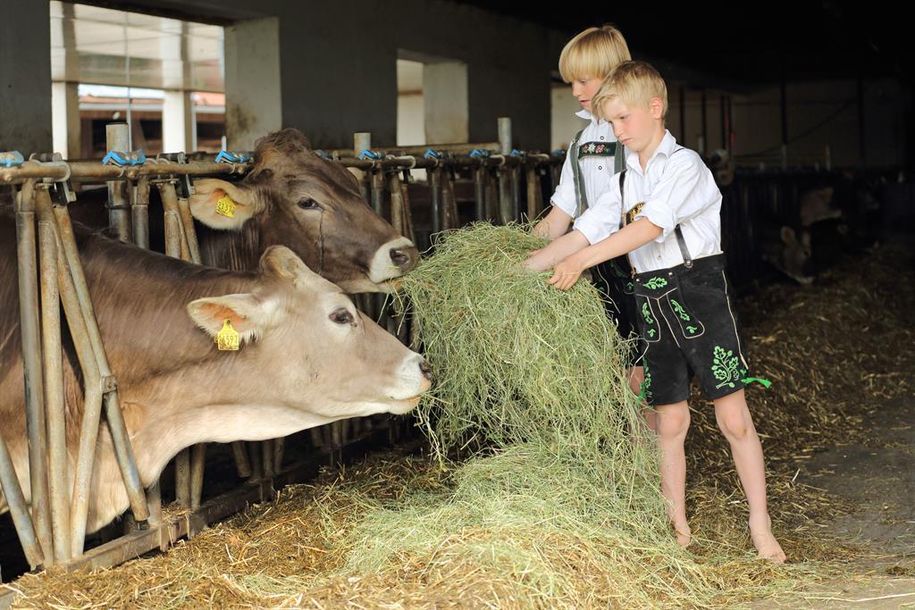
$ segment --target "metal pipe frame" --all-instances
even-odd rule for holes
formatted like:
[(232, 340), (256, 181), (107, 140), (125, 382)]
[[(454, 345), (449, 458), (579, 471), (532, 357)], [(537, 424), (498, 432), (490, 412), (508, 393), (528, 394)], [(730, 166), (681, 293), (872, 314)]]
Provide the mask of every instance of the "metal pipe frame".
[(47, 190), (41, 189), (36, 192), (36, 206), (39, 216), (39, 237), (41, 300), (43, 369), (47, 431), (47, 446), (49, 466), (48, 476), (53, 544), (53, 563), (62, 563), (68, 561), (71, 550), (69, 500), (69, 467), (66, 440), (66, 413), (64, 401), (58, 261), (58, 239), (56, 221), (53, 215), (50, 196)]
[(192, 162), (185, 164), (163, 163), (150, 159), (144, 165), (122, 167), (111, 165), (103, 165), (97, 161), (76, 161), (61, 163), (46, 164), (35, 161), (28, 161), (17, 167), (0, 169), (0, 183), (17, 184), (35, 178), (48, 179), (53, 181), (70, 180), (77, 182), (93, 182), (115, 180), (137, 180), (143, 176), (163, 178), (176, 175), (201, 176), (245, 174), (253, 165), (249, 163), (230, 164), (207, 162)]
[(0, 434), (0, 486), (13, 520), (16, 531), (27, 560), (33, 570), (42, 567), (44, 563), (44, 556), (42, 548), (36, 535), (29, 509), (24, 497), (14, 466), (5, 441)]
[(130, 190), (131, 194), (131, 214), (133, 233), (133, 242), (138, 246), (145, 249), (149, 249), (149, 236), (148, 211), (150, 188), (150, 181), (148, 176), (141, 176), (137, 181), (135, 187)]
[[(388, 155), (412, 155), (421, 156), (430, 148), (440, 152), (465, 155), (474, 150), (483, 150), (497, 154), (500, 150), (500, 145), (497, 141), (477, 144), (465, 144), (461, 143), (386, 147), (373, 148), (372, 151)], [(362, 147), (353, 150), (347, 149), (332, 149), (324, 151), (336, 159), (345, 159), (349, 157), (358, 155), (360, 151), (371, 146)]]
[(46, 560), (52, 557), (52, 532), (47, 482), (46, 430), (38, 297), (38, 277), (36, 241), (35, 204), (36, 189), (34, 183), (29, 183), (20, 193), (16, 214), (17, 249), (20, 323), (27, 433), (29, 450), (30, 488), (30, 501), (35, 530)]
[(102, 403), (106, 410), (106, 418), (116, 458), (125, 486), (134, 519), (142, 528), (148, 519), (146, 500), (120, 407), (115, 379), (112, 375), (102, 343), (86, 281), (77, 250), (72, 226), (67, 208), (59, 206), (52, 208), (58, 231), (60, 293), (85, 382), (84, 410), (71, 511), (71, 555), (75, 557), (82, 553), (85, 535), (91, 479)]
[(443, 179), (441, 183), (442, 195), (442, 218), (441, 225), (444, 230), (448, 230), (453, 229), (459, 226), (459, 217), (454, 194), (454, 175), (451, 169), (445, 169), (443, 175)]
[(486, 201), (486, 182), (488, 175), (487, 171), (484, 167), (480, 167), (473, 170), (475, 209), (475, 213), (477, 220), (484, 220), (488, 219)]
[(431, 198), (431, 209), (432, 231), (434, 235), (442, 230), (441, 220), (442, 180), (442, 168), (437, 164), (428, 173)]
[[(116, 233), (121, 241), (131, 241), (129, 210), (123, 182), (114, 180), (107, 183), (108, 191), (108, 199), (106, 204), (109, 214), (109, 225)], [(108, 152), (115, 151), (129, 151), (129, 126), (125, 123), (117, 122), (106, 124), (106, 147)]]
[(503, 225), (515, 219), (514, 211), (515, 203), (512, 193), (512, 177), (510, 173), (511, 168), (501, 167), (498, 170), (499, 207), (499, 220)]
[[(183, 231), (179, 214), (177, 210), (177, 202), (173, 200), (174, 206), (170, 206), (167, 202), (169, 198), (168, 190), (175, 195), (174, 186), (167, 183), (159, 183), (158, 187), (163, 200), (165, 237), (165, 254), (178, 259), (182, 259), (182, 239)], [(183, 507), (190, 507), (192, 502), (190, 463), (190, 454), (189, 449), (184, 449), (178, 453), (175, 459), (175, 485), (176, 501)]]
[(77, 249), (73, 229), (68, 210), (65, 206), (57, 206), (52, 209), (57, 222), (60, 241), (76, 291), (91, 346), (95, 356), (106, 402), (106, 418), (117, 460), (125, 485), (134, 517), (138, 523), (143, 524), (148, 518), (144, 494), (120, 406), (116, 382), (111, 371), (98, 326), (87, 283)]
[(533, 166), (527, 166), (526, 173), (527, 217), (528, 221), (532, 221), (538, 217), (541, 212), (543, 207), (540, 176), (537, 167)]
[[(174, 183), (170, 181), (157, 183), (161, 196), (165, 217), (172, 216), (177, 220), (177, 225), (171, 227), (172, 232), (177, 242), (179, 247), (177, 256), (168, 252), (166, 254), (182, 260), (196, 262), (199, 264), (199, 251), (197, 261), (192, 261), (188, 236), (179, 207), (177, 192)], [(190, 229), (193, 230), (193, 224)]]
[[(35, 178), (57, 181), (69, 179), (75, 182), (91, 182), (119, 180), (135, 181), (144, 176), (152, 177), (238, 175), (245, 174), (253, 166), (249, 163), (233, 164), (202, 162), (190, 162), (186, 164), (161, 163), (149, 162), (141, 166), (122, 167), (102, 165), (97, 162), (82, 161), (48, 164), (32, 161), (13, 168), (0, 168), (0, 184), (20, 184)], [(485, 167), (492, 168), (504, 166), (515, 167), (526, 163), (521, 157), (496, 155), (484, 158), (450, 157), (439, 159), (428, 159), (409, 156), (388, 158), (379, 160), (348, 158), (334, 160), (345, 167), (366, 170), (378, 168), (387, 170), (430, 169), (436, 167), (470, 168)], [(548, 165), (561, 165), (565, 155), (550, 155)]]

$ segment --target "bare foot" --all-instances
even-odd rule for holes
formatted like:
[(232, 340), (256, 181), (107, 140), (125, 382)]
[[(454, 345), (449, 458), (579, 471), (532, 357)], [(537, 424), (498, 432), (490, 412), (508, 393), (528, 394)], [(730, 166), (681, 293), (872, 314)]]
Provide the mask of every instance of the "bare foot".
[(786, 560), (786, 556), (779, 543), (774, 536), (771, 530), (771, 520), (767, 517), (765, 522), (754, 526), (753, 522), (750, 523), (751, 538), (760, 558), (766, 559), (776, 564), (783, 564)]
[(691, 530), (686, 523), (678, 525), (674, 524), (674, 530), (676, 535), (677, 543), (683, 548), (687, 548), (691, 542)]

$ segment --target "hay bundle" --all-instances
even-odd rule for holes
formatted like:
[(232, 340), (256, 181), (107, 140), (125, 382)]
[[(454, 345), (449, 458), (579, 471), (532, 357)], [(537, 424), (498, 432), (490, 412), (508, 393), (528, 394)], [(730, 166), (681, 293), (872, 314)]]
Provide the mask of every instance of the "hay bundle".
[[(412, 304), (413, 317), (419, 324), (426, 354), (436, 370), (436, 386), (417, 411), (437, 449), (443, 453), (461, 447), (507, 447), (527, 442), (549, 447), (560, 444), (562, 452), (599, 450), (601, 454), (611, 453), (620, 463), (639, 456), (631, 453), (631, 443), (619, 440), (645, 431), (626, 383), (619, 336), (606, 316), (599, 295), (589, 283), (581, 282), (568, 292), (559, 291), (544, 283), (544, 274), (533, 274), (520, 267), (528, 252), (544, 243), (518, 228), (480, 224), (449, 234), (440, 241), (435, 254), (403, 280), (402, 288)], [(624, 470), (644, 470), (641, 464)]]

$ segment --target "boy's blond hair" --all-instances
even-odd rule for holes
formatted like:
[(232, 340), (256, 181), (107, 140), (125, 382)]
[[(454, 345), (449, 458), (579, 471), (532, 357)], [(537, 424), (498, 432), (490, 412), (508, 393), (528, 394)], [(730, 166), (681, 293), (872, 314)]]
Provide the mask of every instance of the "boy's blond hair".
[(616, 27), (608, 24), (601, 27), (591, 27), (579, 33), (566, 44), (561, 53), (559, 60), (559, 70), (564, 81), (570, 84), (573, 80), (587, 78), (604, 78), (619, 64), (632, 58), (624, 37)]
[(613, 98), (618, 98), (628, 106), (640, 105), (647, 107), (652, 98), (660, 98), (663, 104), (662, 119), (666, 116), (668, 108), (668, 99), (667, 88), (664, 80), (655, 68), (646, 62), (638, 61), (627, 61), (616, 67), (606, 79), (591, 100), (592, 111), (598, 118), (607, 119), (603, 112), (603, 106)]

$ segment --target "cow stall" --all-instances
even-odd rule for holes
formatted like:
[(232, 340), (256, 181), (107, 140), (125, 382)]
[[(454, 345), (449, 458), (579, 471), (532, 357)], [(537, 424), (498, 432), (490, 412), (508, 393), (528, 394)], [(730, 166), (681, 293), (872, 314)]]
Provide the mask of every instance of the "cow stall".
[[(66, 162), (49, 157), (18, 160), (11, 154), (3, 172), (2, 183), (14, 185), (19, 247), (23, 340), (30, 446), (48, 449), (30, 451), (30, 488), (36, 492), (27, 506), (10, 460), (3, 460), (3, 487), (27, 560), (33, 569), (59, 564), (71, 567), (110, 565), (154, 548), (164, 547), (249, 503), (269, 497), (275, 484), (294, 479), (283, 467), (283, 440), (251, 446), (233, 445), (233, 455), (239, 475), (252, 479), (232, 496), (201, 506), (204, 448), (197, 447), (181, 452), (175, 463), (175, 494), (178, 506), (191, 511), (180, 518), (163, 520), (159, 487), (142, 490), (122, 419), (117, 385), (107, 361), (76, 248), (68, 206), (76, 201), (72, 185), (108, 179), (107, 209), (111, 230), (121, 239), (148, 248), (150, 189), (157, 189), (162, 203), (165, 254), (193, 262), (201, 260), (188, 200), (194, 181), (207, 176), (242, 177), (251, 169), (250, 155), (223, 154), (218, 161), (189, 161), (185, 155), (161, 155), (152, 160), (120, 149), (116, 125), (112, 132), (112, 150), (105, 162)], [(478, 209), (499, 210), (502, 220), (518, 217), (517, 202), (508, 198), (518, 192), (518, 178), (527, 166), (529, 175), (562, 159), (546, 155), (500, 154), (490, 146), (477, 148), (473, 155), (455, 159), (450, 152), (428, 150), (422, 157), (366, 151), (342, 160), (339, 154), (320, 153), (363, 172), (366, 198), (376, 212), (389, 216), (400, 234), (412, 236), (408, 185), (410, 169), (425, 168), (433, 175), (431, 231), (455, 226), (459, 221), (452, 187), (458, 170), (475, 171), (486, 194), (501, 188), (501, 199), (478, 200)], [(125, 487), (130, 494), (133, 532), (84, 555), (89, 479), (102, 410), (115, 439)], [(51, 356), (60, 352), (60, 320), (56, 318), (58, 298), (63, 304), (66, 320), (80, 356), (87, 405), (71, 511), (61, 424), (63, 404), (59, 364)], [(394, 436), (398, 430), (388, 422), (367, 420), (333, 424), (312, 431), (313, 443), (334, 460), (341, 459), (346, 448), (377, 432), (379, 422)], [(363, 308), (409, 342), (409, 325), (392, 315), (384, 299), (369, 296), (360, 298)], [(531, 199), (528, 213), (539, 213), (539, 183), (537, 197)], [(313, 471), (319, 458), (303, 469)]]

